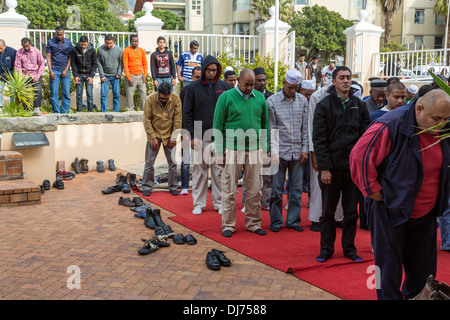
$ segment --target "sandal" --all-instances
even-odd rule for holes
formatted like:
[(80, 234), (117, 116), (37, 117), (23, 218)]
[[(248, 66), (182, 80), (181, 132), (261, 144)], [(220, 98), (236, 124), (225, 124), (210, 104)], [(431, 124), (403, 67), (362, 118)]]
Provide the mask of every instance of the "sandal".
[(184, 234), (178, 234), (173, 237), (173, 242), (176, 244), (185, 244), (186, 242), (186, 240), (184, 236), (182, 235)]
[(197, 244), (197, 241), (195, 237), (190, 234), (189, 234), (185, 236), (185, 240), (188, 245), (193, 245)]
[(158, 236), (150, 239), (151, 243), (152, 243), (160, 247), (166, 247), (170, 246), (170, 243), (165, 240), (164, 236)]
[(160, 246), (156, 245), (149, 240), (144, 239), (140, 239), (144, 242), (144, 245), (142, 249), (138, 250), (138, 252), (140, 255), (144, 255), (152, 253), (158, 250)]

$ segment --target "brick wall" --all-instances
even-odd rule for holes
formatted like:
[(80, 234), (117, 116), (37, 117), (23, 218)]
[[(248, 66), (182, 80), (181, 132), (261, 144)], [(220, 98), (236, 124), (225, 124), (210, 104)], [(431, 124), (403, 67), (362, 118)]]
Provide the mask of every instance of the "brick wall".
[(11, 180), (19, 180), (23, 179), (23, 158), (21, 153), (13, 151), (0, 151), (0, 181)]

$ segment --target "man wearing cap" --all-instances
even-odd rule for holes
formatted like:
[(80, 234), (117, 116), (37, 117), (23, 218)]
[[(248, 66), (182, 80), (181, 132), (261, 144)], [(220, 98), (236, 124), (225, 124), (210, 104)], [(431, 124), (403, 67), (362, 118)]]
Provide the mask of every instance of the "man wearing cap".
[(418, 92), (418, 87), (416, 85), (412, 85), (407, 88), (407, 92), (406, 96), (405, 103), (406, 104), (410, 103), (414, 97)]
[(315, 111), (313, 123), (313, 140), (319, 174), (320, 185), (322, 192), (322, 215), (320, 219), (321, 246), (320, 253), (316, 260), (322, 263), (331, 258), (334, 253), (334, 244), (336, 237), (336, 230), (335, 213), (341, 194), (344, 214), (342, 236), (342, 246), (344, 255), (353, 261), (358, 261), (362, 260), (357, 254), (354, 242), (356, 234), (358, 215), (357, 207), (359, 196), (358, 189), (351, 179), (349, 163), (349, 156), (353, 147), (365, 131), (370, 122), (369, 114), (364, 103), (358, 98), (354, 96), (351, 89), (352, 73), (348, 67), (341, 66), (336, 68), (332, 75), (332, 82), (334, 86), (330, 88), (328, 96), (318, 103)]
[(303, 231), (303, 228), (299, 225), (301, 221), (300, 213), (301, 207), (301, 197), (303, 190), (303, 165), (308, 159), (308, 102), (306, 98), (297, 92), (302, 78), (301, 73), (297, 70), (289, 70), (287, 73), (283, 82), (283, 89), (267, 99), (267, 105), (269, 110), (269, 114), (271, 134), (271, 146), (272, 164), (278, 164), (278, 171), (272, 176), (272, 191), (270, 203), (270, 217), (271, 219), (270, 230), (274, 232), (279, 232), (283, 224), (282, 209), (282, 198), (284, 191), (284, 185), (286, 178), (286, 170), (288, 170), (288, 174), (290, 186), (290, 192), (286, 222), (286, 227), (299, 231)]
[(365, 101), (367, 110), (368, 110), (369, 114), (371, 114), (376, 111), (382, 108), (385, 104), (386, 95), (387, 81), (383, 80), (374, 80), (370, 82), (370, 97)]

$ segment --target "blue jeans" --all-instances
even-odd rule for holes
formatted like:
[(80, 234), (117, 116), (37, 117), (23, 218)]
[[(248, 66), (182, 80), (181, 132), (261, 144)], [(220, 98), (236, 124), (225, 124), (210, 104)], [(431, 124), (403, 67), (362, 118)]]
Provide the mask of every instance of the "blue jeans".
[[(70, 92), (71, 84), (70, 73), (69, 71), (64, 79), (61, 75), (63, 71), (53, 70), (55, 74), (55, 80), (50, 79), (51, 104), (54, 113), (69, 113), (70, 109)], [(62, 96), (62, 104), (60, 109), (59, 100), (59, 85), (61, 82)]]
[(4, 89), (5, 83), (6, 82), (0, 81), (0, 106), (1, 108), (4, 104), (3, 96), (2, 91), (3, 87)]
[(106, 80), (106, 81), (101, 83), (101, 112), (107, 112), (107, 107), (108, 97), (110, 86), (112, 87), (113, 97), (113, 112), (119, 112), (120, 106), (120, 92), (121, 78), (117, 78), (114, 76), (105, 76)]
[(440, 225), (441, 243), (441, 250), (444, 250), (449, 251), (450, 249), (450, 199), (449, 202), (449, 206), (447, 210), (438, 219)]
[(93, 84), (89, 84), (88, 77), (90, 76), (81, 76), (80, 74), (79, 78), (79, 82), (76, 86), (76, 96), (77, 112), (82, 112), (83, 106), (83, 93), (84, 87), (86, 88), (87, 104), (88, 112), (93, 112)]
[(301, 165), (299, 160), (293, 160), (289, 161), (281, 159), (280, 160), (279, 168), (276, 174), (272, 176), (272, 190), (270, 202), (270, 216), (271, 222), (270, 226), (277, 228), (281, 227), (283, 223), (282, 210), (282, 198), (285, 191), (286, 171), (288, 169), (289, 183), (290, 188), (289, 195), (288, 209), (286, 223), (286, 227), (293, 227), (298, 226), (301, 221), (300, 213), (301, 207), (301, 197), (303, 190), (303, 166)]

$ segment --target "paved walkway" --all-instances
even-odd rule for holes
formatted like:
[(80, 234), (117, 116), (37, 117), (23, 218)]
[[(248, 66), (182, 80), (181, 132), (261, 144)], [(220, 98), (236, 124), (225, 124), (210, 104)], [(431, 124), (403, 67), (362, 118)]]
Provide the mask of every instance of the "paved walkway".
[[(199, 242), (195, 246), (173, 244), (170, 239), (171, 246), (142, 257), (136, 253), (142, 246), (141, 238), (149, 238), (155, 234), (145, 227), (142, 219), (136, 218), (131, 210), (117, 204), (119, 196), (135, 196), (118, 193), (104, 196), (100, 191), (114, 184), (116, 175), (120, 171), (101, 173), (92, 170), (86, 174), (77, 175), (73, 180), (65, 181), (65, 190), (52, 189), (43, 193), (41, 205), (15, 208), (0, 208), (0, 299), (18, 300), (41, 299), (50, 300), (71, 299), (99, 299), (104, 300), (119, 299), (220, 300), (269, 300), (319, 299), (334, 300), (338, 298), (297, 278), (291, 274), (286, 274), (245, 256), (167, 219), (174, 214), (161, 210), (162, 219), (177, 233), (193, 234)], [(218, 271), (210, 271), (205, 264), (206, 253), (213, 248), (223, 250), (232, 261), (232, 266)], [(78, 273), (81, 281), (73, 280)]]

